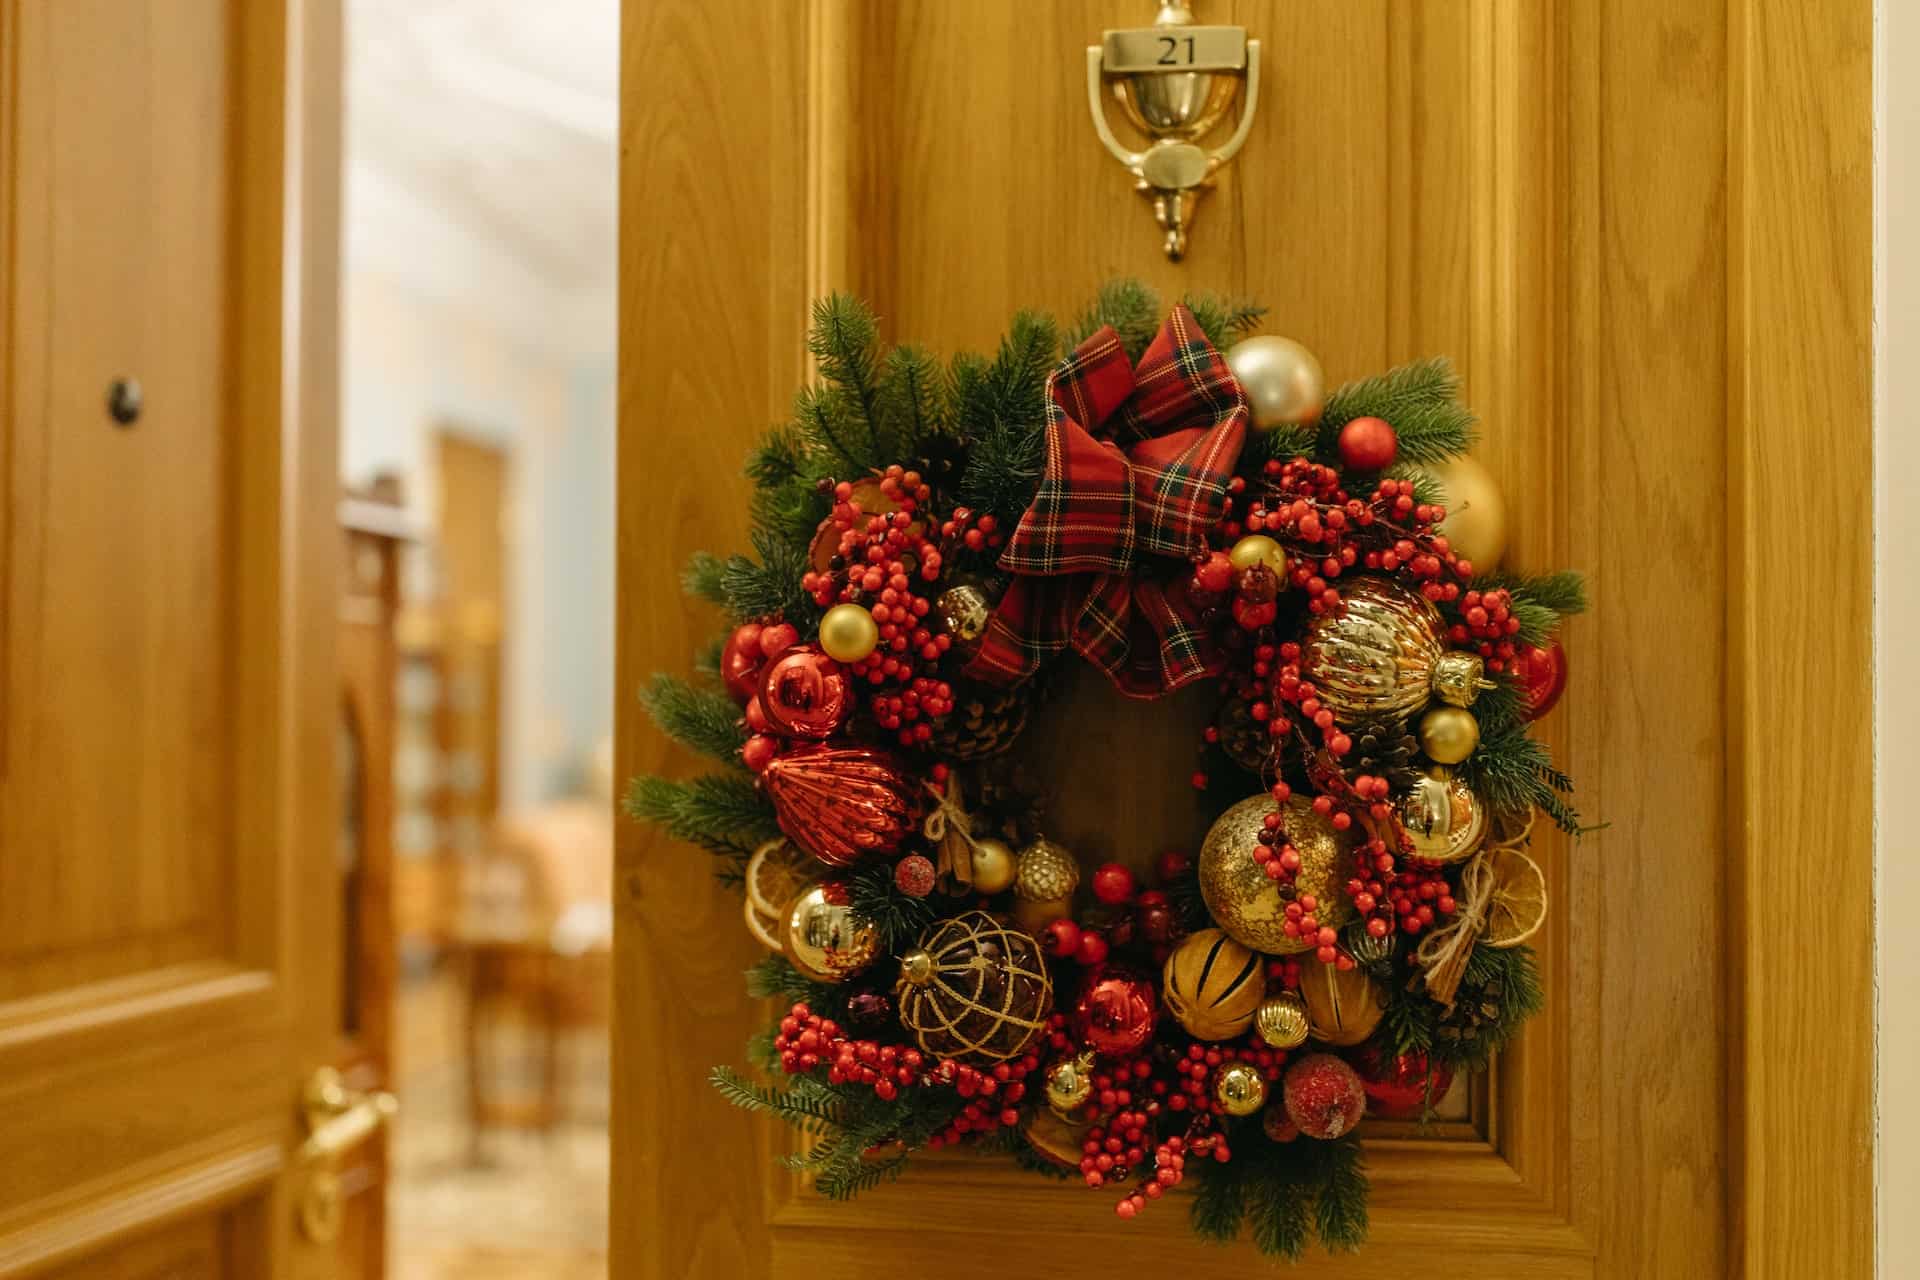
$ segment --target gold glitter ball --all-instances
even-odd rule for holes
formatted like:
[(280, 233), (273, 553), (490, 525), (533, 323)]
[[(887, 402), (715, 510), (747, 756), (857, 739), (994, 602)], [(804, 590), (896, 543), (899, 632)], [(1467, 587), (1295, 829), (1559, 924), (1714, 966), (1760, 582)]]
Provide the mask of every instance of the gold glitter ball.
[[(1272, 798), (1264, 793), (1236, 803), (1211, 826), (1199, 855), (1199, 877), (1203, 899), (1214, 921), (1231, 937), (1254, 950), (1269, 954), (1294, 954), (1312, 949), (1312, 939), (1287, 936), (1285, 906), (1278, 882), (1270, 879), (1253, 855), (1267, 815), (1276, 811)], [(1282, 828), (1302, 858), (1294, 883), (1296, 892), (1316, 899), (1315, 916), (1321, 926), (1339, 929), (1355, 912), (1343, 889), (1352, 872), (1350, 844), (1304, 797), (1293, 796), (1283, 809)]]

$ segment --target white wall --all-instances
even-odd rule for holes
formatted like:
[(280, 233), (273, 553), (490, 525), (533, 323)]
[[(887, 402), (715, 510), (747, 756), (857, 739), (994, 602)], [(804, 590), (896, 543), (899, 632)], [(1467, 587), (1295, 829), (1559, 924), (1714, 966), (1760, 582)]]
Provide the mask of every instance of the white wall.
[(1920, 1277), (1920, 932), (1912, 916), (1920, 904), (1920, 848), (1909, 794), (1920, 771), (1920, 569), (1913, 552), (1920, 544), (1920, 504), (1913, 497), (1920, 474), (1920, 78), (1905, 70), (1920, 63), (1920, 7), (1907, 0), (1880, 0), (1876, 38), (1876, 534), (1876, 910), (1878, 1013), (1877, 1217), (1882, 1277)]

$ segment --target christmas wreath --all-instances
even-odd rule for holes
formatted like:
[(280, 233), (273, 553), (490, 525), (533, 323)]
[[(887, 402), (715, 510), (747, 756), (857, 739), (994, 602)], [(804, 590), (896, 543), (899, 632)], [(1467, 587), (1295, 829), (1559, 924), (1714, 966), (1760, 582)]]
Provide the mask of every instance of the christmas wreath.
[[(1324, 393), (1320, 366), (1299, 343), (1254, 333), (1260, 308), (1195, 296), (1163, 315), (1151, 291), (1126, 280), (1107, 286), (1064, 341), (1053, 320), (1022, 312), (991, 357), (883, 347), (870, 311), (844, 296), (817, 303), (808, 340), (820, 376), (749, 457), (753, 556), (695, 557), (687, 589), (725, 606), (737, 624), (703, 659), (704, 681), (656, 676), (643, 700), (667, 734), (724, 762), (706, 777), (636, 780), (629, 811), (717, 855), (719, 876), (742, 889), (744, 924), (770, 953), (748, 973), (750, 991), (786, 1009), (749, 1050), (767, 1083), (718, 1067), (711, 1079), (730, 1101), (792, 1121), (809, 1140), (788, 1162), (836, 1199), (898, 1176), (917, 1151), (968, 1145), (1105, 1189), (1125, 1219), (1191, 1178), (1194, 1229), (1292, 1258), (1311, 1241), (1351, 1249), (1365, 1236), (1367, 1186), (1356, 1128), (1366, 1113), (1428, 1118), (1457, 1072), (1482, 1067), (1542, 1001), (1529, 940), (1546, 917), (1545, 883), (1527, 848), (1535, 814), (1576, 832), (1570, 782), (1528, 730), (1565, 684), (1558, 622), (1584, 605), (1578, 576), (1502, 574), (1499, 496), (1467, 453), (1475, 432), (1445, 361), (1419, 362)], [(1136, 850), (1116, 831), (1091, 868), (1046, 834), (1044, 780), (1019, 754), (1024, 727), (1056, 687), (1073, 654), (1135, 699), (1206, 681), (1218, 698), (1191, 781), (1199, 796), (1193, 849)]]

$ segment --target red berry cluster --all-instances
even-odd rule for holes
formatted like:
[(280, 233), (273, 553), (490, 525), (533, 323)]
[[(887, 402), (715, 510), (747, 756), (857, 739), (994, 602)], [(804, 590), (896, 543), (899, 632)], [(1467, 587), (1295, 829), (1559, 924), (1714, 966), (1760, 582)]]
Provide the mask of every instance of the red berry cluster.
[(1216, 1133), (1195, 1134), (1191, 1129), (1188, 1134), (1171, 1136), (1155, 1148), (1153, 1165), (1138, 1187), (1115, 1204), (1116, 1216), (1131, 1220), (1145, 1205), (1146, 1201), (1159, 1199), (1165, 1192), (1183, 1181), (1187, 1155), (1210, 1157), (1220, 1163), (1227, 1163), (1232, 1156), (1224, 1135)]
[(1015, 1060), (996, 1064), (986, 1071), (948, 1060), (941, 1061), (933, 1077), (937, 1083), (950, 1085), (967, 1103), (947, 1127), (929, 1139), (928, 1146), (934, 1148), (959, 1144), (969, 1136), (1001, 1127), (1016, 1126), (1020, 1120), (1018, 1105), (1026, 1091), (1025, 1078), (1040, 1066), (1038, 1053), (1030, 1052)]
[(968, 507), (957, 507), (940, 527), (943, 546), (960, 545), (972, 552), (981, 553), (996, 551), (1004, 545), (1004, 535), (1000, 531), (996, 517), (985, 513), (976, 514)]
[[(1090, 879), (1094, 897), (1107, 911), (1094, 908), (1095, 923), (1083, 923), (1068, 917), (1050, 921), (1038, 936), (1047, 953), (1092, 969), (1105, 962), (1112, 947), (1127, 947), (1142, 939), (1154, 949), (1154, 963), (1163, 963), (1177, 923), (1167, 893), (1160, 889), (1142, 890), (1133, 871), (1122, 864), (1109, 862), (1096, 870)], [(1163, 873), (1168, 856), (1182, 860), (1175, 872), (1184, 871), (1184, 854), (1161, 855)], [(1163, 882), (1176, 878), (1162, 873)]]
[(1449, 630), (1449, 639), (1455, 646), (1474, 649), (1483, 659), (1488, 670), (1502, 672), (1516, 656), (1516, 636), (1522, 624), (1512, 614), (1510, 593), (1503, 588), (1489, 591), (1468, 591), (1459, 600), (1460, 620), (1453, 623)]
[(922, 744), (932, 737), (930, 720), (948, 712), (953, 706), (951, 685), (931, 673), (952, 644), (951, 637), (927, 624), (932, 601), (921, 592), (941, 577), (942, 553), (918, 514), (932, 492), (919, 473), (894, 465), (881, 474), (876, 485), (839, 482), (833, 488), (835, 503), (816, 540), (831, 540), (827, 569), (803, 574), (802, 586), (817, 604), (852, 603), (867, 607), (879, 629), (879, 641), (871, 654), (848, 669), (879, 691), (867, 703), (880, 727), (896, 732), (903, 746)]

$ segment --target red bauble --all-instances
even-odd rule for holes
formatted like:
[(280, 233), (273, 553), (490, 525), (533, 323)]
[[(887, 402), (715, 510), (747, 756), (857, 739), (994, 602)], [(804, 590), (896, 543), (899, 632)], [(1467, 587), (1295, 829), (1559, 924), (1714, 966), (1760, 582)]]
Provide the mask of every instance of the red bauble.
[(1360, 1053), (1355, 1064), (1371, 1113), (1390, 1118), (1417, 1116), (1431, 1103), (1438, 1103), (1453, 1082), (1452, 1068), (1431, 1068), (1426, 1054), (1414, 1053), (1391, 1056), (1370, 1045)]
[(1566, 685), (1568, 670), (1566, 656), (1561, 645), (1556, 640), (1544, 648), (1526, 647), (1521, 649), (1513, 660), (1514, 672), (1522, 693), (1525, 718), (1530, 721), (1546, 715), (1557, 703)]
[(764, 705), (757, 693), (747, 702), (743, 717), (750, 731), (757, 734), (773, 733), (773, 726), (765, 710)]
[(895, 885), (906, 895), (916, 898), (925, 897), (934, 887), (936, 872), (933, 864), (925, 855), (911, 854), (896, 863), (893, 877)]
[(866, 746), (830, 746), (807, 742), (774, 759), (760, 775), (782, 830), (798, 845), (831, 866), (848, 866), (872, 854), (894, 854), (912, 831), (919, 812), (913, 776), (888, 752)]
[(1057, 957), (1064, 958), (1074, 955), (1080, 943), (1081, 931), (1076, 922), (1066, 917), (1050, 921), (1039, 938), (1047, 952)]
[(1305, 1136), (1324, 1140), (1335, 1139), (1352, 1130), (1364, 1114), (1367, 1098), (1360, 1076), (1344, 1060), (1332, 1054), (1318, 1053), (1301, 1058), (1288, 1068), (1283, 1078), (1283, 1096), (1286, 1115)]
[(1195, 572), (1195, 584), (1201, 590), (1213, 595), (1223, 595), (1233, 587), (1234, 570), (1231, 560), (1225, 552), (1216, 550), (1197, 565)]
[(1091, 885), (1095, 897), (1100, 901), (1109, 905), (1117, 905), (1127, 902), (1134, 894), (1136, 887), (1135, 877), (1130, 869), (1120, 863), (1110, 862), (1101, 866), (1092, 874)]
[(1379, 417), (1361, 417), (1352, 420), (1342, 427), (1337, 438), (1337, 446), (1343, 465), (1350, 471), (1382, 471), (1396, 460), (1398, 447), (1397, 434), (1391, 425)]
[(748, 739), (742, 749), (742, 760), (750, 770), (757, 773), (763, 772), (772, 762), (777, 754), (779, 747), (778, 740), (766, 734), (756, 734)]
[(1073, 1013), (1074, 1031), (1087, 1045), (1102, 1055), (1120, 1057), (1138, 1052), (1151, 1041), (1159, 1010), (1152, 981), (1125, 969), (1116, 967), (1095, 970), (1088, 975)]
[(763, 656), (767, 659), (775, 658), (798, 641), (799, 635), (797, 628), (789, 623), (778, 623), (765, 626), (761, 629), (759, 637), (759, 646)]
[(748, 622), (737, 627), (729, 636), (722, 649), (720, 660), (720, 673), (726, 689), (738, 704), (745, 706), (758, 690), (760, 671), (765, 658), (760, 649), (760, 640), (763, 629), (760, 624)]
[(813, 646), (809, 645), (789, 649), (766, 664), (758, 699), (775, 730), (796, 737), (823, 739), (837, 731), (847, 718), (853, 702), (850, 681), (840, 664)]

